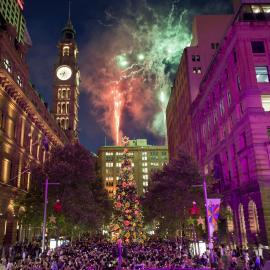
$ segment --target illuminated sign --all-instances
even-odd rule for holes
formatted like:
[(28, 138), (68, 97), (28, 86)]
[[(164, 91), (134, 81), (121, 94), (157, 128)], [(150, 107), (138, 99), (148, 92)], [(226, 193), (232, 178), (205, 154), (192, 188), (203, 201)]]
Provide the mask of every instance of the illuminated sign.
[(17, 3), (22, 11), (24, 8), (24, 0), (17, 0)]

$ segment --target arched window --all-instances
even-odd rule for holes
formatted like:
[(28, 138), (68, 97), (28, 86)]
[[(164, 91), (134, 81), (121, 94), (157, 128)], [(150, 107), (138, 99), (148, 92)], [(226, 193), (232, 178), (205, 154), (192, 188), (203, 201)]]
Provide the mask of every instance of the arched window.
[(57, 114), (61, 114), (61, 103), (57, 103)]
[(62, 90), (62, 98), (65, 99), (66, 97), (66, 89), (64, 87)]
[(67, 113), (65, 111), (66, 105), (65, 107), (65, 102), (62, 103), (62, 108), (61, 113), (63, 114)]
[(229, 233), (230, 231), (230, 233), (234, 232), (234, 227), (233, 218), (233, 214), (232, 210), (230, 206), (227, 206), (227, 210), (228, 214), (227, 219), (227, 228)]
[(65, 119), (63, 117), (61, 120), (61, 126), (64, 130), (65, 128)]
[(66, 129), (70, 128), (69, 127), (69, 120), (70, 119), (66, 118)]
[(245, 222), (244, 209), (242, 204), (240, 204), (239, 207), (239, 221), (241, 237), (242, 242), (242, 246), (247, 246), (247, 242), (246, 229)]
[(64, 46), (63, 49), (63, 56), (66, 56), (64, 55), (69, 56), (69, 46)]
[(259, 223), (258, 219), (257, 208), (255, 202), (251, 200), (248, 205), (249, 217), (249, 222), (251, 233), (258, 234), (259, 232)]

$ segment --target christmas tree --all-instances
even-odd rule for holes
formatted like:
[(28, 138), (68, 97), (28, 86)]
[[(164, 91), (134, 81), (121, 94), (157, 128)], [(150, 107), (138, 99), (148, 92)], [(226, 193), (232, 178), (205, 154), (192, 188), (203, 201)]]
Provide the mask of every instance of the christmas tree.
[(113, 241), (120, 239), (126, 243), (143, 242), (145, 239), (145, 235), (143, 227), (143, 217), (133, 175), (132, 168), (132, 163), (128, 156), (128, 147), (129, 140), (126, 136), (122, 139), (124, 147), (123, 158), (121, 165), (119, 179), (118, 181), (116, 195), (114, 199), (114, 211), (112, 220), (111, 225), (111, 233)]

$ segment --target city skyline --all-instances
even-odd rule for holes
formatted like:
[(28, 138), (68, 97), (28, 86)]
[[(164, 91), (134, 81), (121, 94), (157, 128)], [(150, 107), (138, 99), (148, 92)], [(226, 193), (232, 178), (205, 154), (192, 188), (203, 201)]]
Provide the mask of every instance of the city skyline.
[[(108, 144), (113, 144), (110, 127), (106, 125), (108, 121), (99, 121), (107, 115), (100, 113), (105, 110), (100, 103), (105, 101), (99, 98), (105, 92), (101, 80), (105, 78), (97, 78), (97, 83), (93, 86), (94, 92), (85, 84), (91, 76), (96, 76), (105, 63), (103, 58), (95, 71), (91, 73), (91, 60), (96, 61), (100, 55), (98, 48), (99, 37), (107, 38), (111, 41), (116, 42), (108, 33), (112, 24), (115, 29), (113, 19), (115, 15), (121, 23), (125, 23), (130, 16), (127, 1), (117, 4), (113, 1), (103, 1), (98, 4), (93, 3), (86, 5), (82, 12), (81, 6), (86, 3), (80, 2), (72, 3), (71, 14), (72, 21), (76, 31), (76, 38), (79, 49), (79, 63), (82, 76), (79, 117), (80, 141), (92, 151), (96, 152), (98, 147), (105, 144), (105, 139)], [(56, 45), (60, 39), (62, 30), (68, 17), (68, 1), (62, 1), (58, 3), (53, 3), (54, 9), (50, 8), (52, 2), (48, 1), (41, 4), (32, 3), (28, 5), (26, 1), (24, 12), (26, 18), (28, 30), (32, 39), (33, 45), (28, 54), (28, 61), (30, 69), (30, 77), (32, 82), (48, 103), (51, 109), (52, 103), (53, 66), (57, 58), (57, 50)], [(157, 134), (161, 130), (159, 121), (164, 121), (160, 114), (166, 106), (166, 97), (164, 106), (161, 101), (165, 98), (160, 95), (160, 89), (165, 86), (165, 97), (168, 96), (168, 90), (172, 84), (175, 70), (174, 61), (177, 67), (182, 50), (187, 44), (179, 44), (172, 58), (167, 58), (168, 62), (159, 70), (154, 70), (152, 76), (158, 75), (161, 80), (147, 86), (140, 84), (136, 95), (132, 94), (132, 105), (127, 105), (128, 109), (122, 111), (122, 131), (132, 138), (147, 138), (150, 144), (164, 144), (164, 134)], [(181, 34), (177, 34), (177, 30), (183, 29), (185, 38), (190, 35), (190, 25), (193, 15), (200, 12), (206, 13), (210, 7), (212, 13), (228, 12), (230, 8), (229, 3), (213, 1), (207, 5), (205, 1), (196, 2), (196, 6), (185, 1), (172, 6), (178, 11), (174, 14), (182, 14), (184, 19), (177, 25), (173, 25), (167, 32), (176, 32), (171, 35), (176, 44), (181, 38)], [(160, 1), (141, 1), (136, 7), (138, 12), (142, 12), (144, 21), (146, 19), (145, 12), (145, 4), (152, 8), (152, 14), (158, 14), (162, 18), (171, 11), (172, 3), (165, 4)], [(109, 56), (115, 57), (116, 53), (120, 54), (126, 48), (124, 44), (111, 52)], [(156, 47), (147, 48), (146, 53), (152, 55), (157, 52)], [(138, 78), (129, 82), (129, 86), (137, 88)], [(148, 99), (145, 103), (141, 102), (140, 95), (145, 93)], [(130, 27), (136, 27), (137, 20), (133, 20)], [(98, 86), (101, 90), (99, 95), (95, 97), (93, 93), (97, 93)], [(154, 26), (150, 18), (147, 27)], [(93, 47), (96, 50), (92, 59), (91, 55)], [(143, 48), (139, 40), (136, 46)], [(122, 35), (122, 29), (115, 32)], [(157, 57), (157, 64), (163, 60)], [(151, 68), (155, 69), (154, 65), (146, 72), (152, 72)], [(46, 20), (43, 16), (54, 19)], [(145, 79), (145, 74), (138, 77)], [(47, 12), (38, 13), (41, 9)], [(144, 57), (143, 53), (137, 56)], [(141, 34), (138, 30), (135, 34)], [(141, 112), (146, 113), (143, 117)], [(103, 130), (107, 130), (107, 135)]]

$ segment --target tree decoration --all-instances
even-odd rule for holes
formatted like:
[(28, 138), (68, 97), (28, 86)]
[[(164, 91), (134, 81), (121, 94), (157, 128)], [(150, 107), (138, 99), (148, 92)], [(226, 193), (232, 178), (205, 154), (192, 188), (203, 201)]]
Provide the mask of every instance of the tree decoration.
[(194, 200), (193, 203), (191, 204), (193, 204), (191, 209), (190, 210), (190, 215), (193, 216), (199, 216), (200, 212), (200, 210), (197, 206), (197, 204)]
[(58, 214), (62, 212), (62, 206), (59, 199), (58, 199), (54, 205), (53, 207), (54, 211), (54, 212)]
[(56, 224), (56, 217), (52, 215), (49, 217), (49, 222), (52, 224)]
[(110, 229), (113, 241), (116, 241), (118, 239), (122, 239), (126, 243), (141, 243), (146, 239), (146, 235), (143, 228), (143, 217), (140, 204), (138, 197), (136, 188), (133, 176), (131, 160), (128, 157), (128, 148), (127, 148), (129, 141), (128, 137), (124, 137), (122, 140), (124, 147), (123, 155), (123, 159), (121, 165), (119, 178), (117, 188), (116, 195), (114, 201), (114, 211)]

